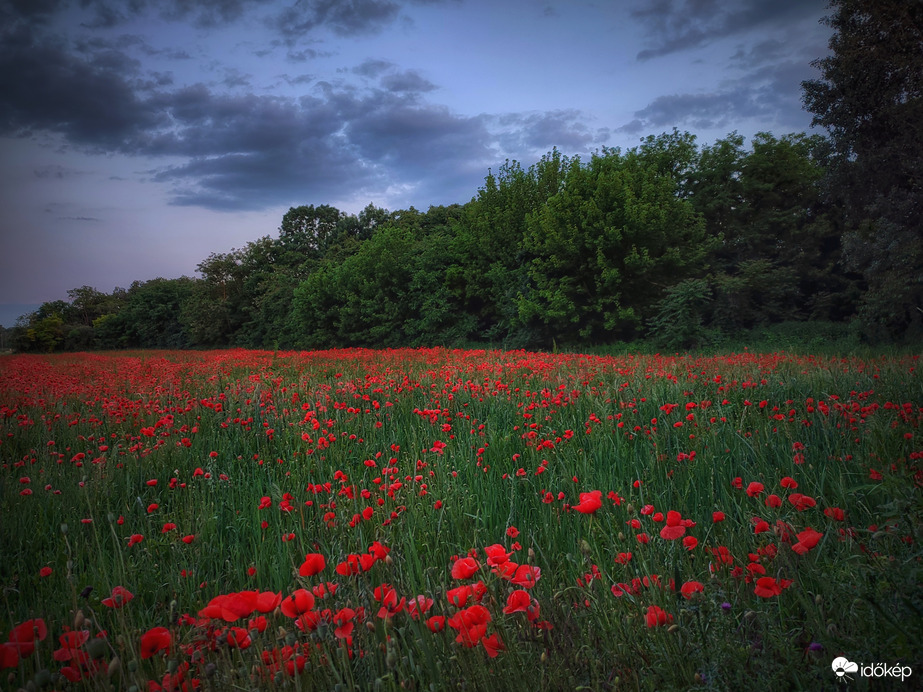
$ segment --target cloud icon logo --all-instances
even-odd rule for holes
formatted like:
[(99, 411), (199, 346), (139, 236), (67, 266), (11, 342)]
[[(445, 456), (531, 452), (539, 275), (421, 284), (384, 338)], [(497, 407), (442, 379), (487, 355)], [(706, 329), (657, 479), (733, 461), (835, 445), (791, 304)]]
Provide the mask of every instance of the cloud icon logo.
[(859, 664), (849, 661), (844, 657), (837, 657), (832, 662), (832, 668), (837, 677), (843, 678), (848, 673), (853, 673), (858, 672)]

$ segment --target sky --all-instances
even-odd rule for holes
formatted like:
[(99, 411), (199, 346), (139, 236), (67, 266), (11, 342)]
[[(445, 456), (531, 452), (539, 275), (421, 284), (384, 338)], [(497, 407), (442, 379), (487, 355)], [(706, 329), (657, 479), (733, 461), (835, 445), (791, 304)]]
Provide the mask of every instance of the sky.
[(824, 0), (215, 0), (0, 0), (0, 324), (7, 325), (42, 302), (67, 298), (67, 289), (88, 285), (105, 292), (157, 277), (195, 276), (197, 264), (214, 252), (227, 252), (266, 235), (276, 236), (283, 213), (291, 206), (328, 204), (354, 214), (370, 203), (392, 210), (464, 203), (475, 196), (489, 170), (509, 159), (528, 167), (555, 147), (566, 155), (585, 158), (604, 147), (632, 148), (646, 136), (677, 130), (696, 134), (698, 145), (707, 145), (735, 130), (748, 139), (761, 130), (780, 135), (810, 130), (811, 116), (801, 108), (801, 81), (820, 76), (811, 62), (829, 53)]

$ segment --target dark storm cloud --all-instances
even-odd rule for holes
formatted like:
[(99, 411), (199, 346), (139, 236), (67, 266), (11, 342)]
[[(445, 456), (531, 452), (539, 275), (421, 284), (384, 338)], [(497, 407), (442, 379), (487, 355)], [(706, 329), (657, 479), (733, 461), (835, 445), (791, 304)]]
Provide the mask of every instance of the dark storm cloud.
[(399, 13), (400, 7), (397, 3), (386, 0), (305, 0), (286, 8), (269, 19), (268, 24), (280, 34), (287, 43), (294, 43), (320, 26), (326, 26), (339, 35), (351, 35), (376, 33), (396, 19)]
[[(38, 25), (47, 23), (57, 13), (68, 7), (79, 7), (89, 12), (89, 18), (82, 23), (85, 28), (113, 28), (139, 15), (153, 14), (167, 21), (188, 22), (204, 29), (226, 25), (239, 21), (249, 14), (259, 14), (267, 25), (279, 33), (285, 42), (291, 46), (318, 28), (325, 27), (342, 36), (350, 36), (377, 33), (397, 19), (403, 3), (392, 0), (289, 0), (280, 11), (273, 6), (279, 4), (274, 0), (129, 0), (4, 0), (0, 8), (0, 17), (8, 24), (14, 21)], [(436, 4), (453, 0), (413, 0), (413, 4)]]
[(572, 151), (588, 151), (593, 143), (599, 143), (599, 136), (606, 140), (605, 133), (592, 133), (585, 123), (585, 116), (578, 110), (568, 109), (542, 113), (508, 114), (498, 118), (498, 122), (505, 132), (500, 141), (507, 150), (528, 150), (545, 152), (557, 146)]
[(798, 22), (816, 21), (826, 4), (823, 0), (776, 0), (769, 2), (762, 0), (653, 0), (645, 3), (643, 9), (632, 10), (631, 15), (645, 26), (651, 43), (650, 47), (639, 52), (637, 56), (641, 61), (677, 52), (700, 47), (715, 40), (740, 34), (772, 24), (785, 26)]
[(405, 70), (386, 75), (381, 80), (381, 84), (386, 90), (394, 92), (414, 92), (419, 93), (432, 91), (438, 88), (435, 84), (426, 79), (414, 70)]
[[(143, 38), (129, 34), (82, 35), (72, 41), (46, 33), (38, 24), (19, 22), (7, 29), (0, 46), (0, 136), (54, 133), (77, 151), (135, 156), (145, 162), (144, 179), (168, 186), (172, 203), (224, 210), (265, 208), (279, 205), (350, 198), (359, 194), (380, 195), (389, 190), (412, 191), (416, 200), (461, 201), (481, 179), (488, 166), (507, 155), (545, 151), (554, 146), (583, 149), (600, 137), (581, 124), (581, 113), (572, 110), (512, 115), (503, 122), (487, 115), (465, 116), (423, 98), (438, 87), (417, 71), (372, 58), (343, 74), (365, 84), (317, 81), (310, 75), (277, 77), (292, 84), (314, 83), (303, 97), (270, 95), (252, 86), (250, 76), (216, 64), (217, 82), (174, 85), (173, 73), (148, 71), (132, 56), (154, 51)], [(342, 3), (301, 0), (287, 7), (312, 21), (356, 32), (388, 20), (396, 3), (359, 0)], [(125, 12), (154, 8), (201, 21), (205, 11), (210, 21), (230, 21), (256, 2), (170, 2), (165, 5), (146, 0), (117, 4)], [(35, 168), (35, 176), (52, 179), (72, 174), (64, 169)], [(89, 7), (109, 7), (98, 0)]]
[(644, 130), (671, 128), (711, 129), (733, 126), (743, 120), (757, 118), (766, 123), (765, 129), (781, 127), (793, 130), (805, 129), (806, 119), (801, 106), (799, 84), (811, 75), (811, 67), (804, 62), (791, 60), (764, 66), (748, 73), (744, 77), (727, 81), (721, 89), (712, 92), (663, 95), (635, 113), (635, 119), (618, 129), (623, 132), (634, 134)]
[(365, 77), (372, 78), (376, 78), (395, 67), (394, 63), (386, 60), (369, 58), (365, 60), (359, 65), (351, 69), (352, 73)]
[(61, 133), (74, 143), (117, 150), (142, 131), (160, 125), (160, 116), (139, 99), (125, 76), (136, 68), (130, 62), (113, 70), (111, 65), (97, 64), (72, 55), (53, 43), (34, 43), (28, 30), (5, 35), (0, 51), (0, 134), (6, 135), (39, 129)]
[(348, 72), (370, 79), (378, 79), (381, 86), (387, 91), (398, 92), (419, 93), (432, 91), (439, 88), (420, 74), (415, 69), (401, 70), (392, 61), (368, 58), (359, 65), (352, 68)]

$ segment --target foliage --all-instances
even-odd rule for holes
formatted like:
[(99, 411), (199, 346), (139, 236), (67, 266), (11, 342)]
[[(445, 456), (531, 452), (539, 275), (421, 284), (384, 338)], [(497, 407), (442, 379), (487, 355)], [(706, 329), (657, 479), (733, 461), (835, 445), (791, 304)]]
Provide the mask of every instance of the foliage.
[(872, 3), (855, 0), (832, 0), (832, 12), (825, 22), (835, 30), (830, 41), (831, 54), (813, 63), (821, 70), (822, 78), (803, 82), (804, 104), (814, 115), (813, 123), (827, 129), (832, 147), (828, 189), (833, 201), (848, 211), (845, 245), (850, 268), (861, 271), (867, 283), (860, 312), (863, 331), (869, 340), (891, 340), (900, 336), (915, 337), (923, 332), (923, 270), (923, 154), (919, 145), (923, 135), (923, 3), (900, 0), (882, 0)]
[[(209, 254), (197, 267), (198, 277), (140, 282), (106, 295), (86, 285), (24, 317), (9, 335), (9, 343), (20, 352), (143, 347), (302, 348), (493, 344), (511, 348), (587, 349), (620, 342), (659, 344), (673, 349), (732, 342), (789, 322), (842, 324), (865, 341), (911, 341), (919, 324), (923, 270), (923, 234), (915, 207), (897, 207), (899, 180), (914, 182), (915, 153), (893, 150), (907, 178), (882, 177), (876, 195), (857, 194), (846, 204), (863, 166), (885, 166), (881, 158), (872, 165), (865, 140), (847, 130), (833, 132), (848, 144), (816, 135), (758, 133), (748, 145), (737, 132), (699, 148), (693, 135), (676, 131), (646, 138), (630, 150), (604, 149), (584, 161), (553, 150), (527, 169), (511, 160), (489, 175), (469, 203), (390, 211), (369, 205), (358, 214), (348, 214), (328, 205), (291, 207), (284, 215), (276, 237), (264, 236), (230, 252)], [(806, 88), (818, 104), (836, 91), (819, 83)], [(824, 64), (831, 80), (840, 79), (837, 53)], [(902, 113), (917, 102), (909, 98), (895, 107)], [(832, 119), (840, 106), (827, 101)], [(856, 10), (850, 3), (841, 3), (843, 13)], [(863, 22), (882, 19), (873, 12)]]

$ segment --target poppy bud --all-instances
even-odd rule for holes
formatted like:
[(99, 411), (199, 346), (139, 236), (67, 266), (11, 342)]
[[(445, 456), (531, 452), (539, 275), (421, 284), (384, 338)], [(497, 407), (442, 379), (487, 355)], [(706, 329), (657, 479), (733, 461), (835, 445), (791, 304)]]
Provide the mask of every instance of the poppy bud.
[(82, 610), (77, 610), (74, 620), (74, 629), (79, 630), (83, 629), (83, 625), (85, 621), (85, 617)]
[(679, 629), (679, 625), (673, 624), (667, 629), (668, 633), (672, 633), (677, 631)]
[(620, 541), (624, 540), (625, 537), (623, 532), (620, 531), (618, 534), (618, 538)]
[(583, 553), (588, 556), (592, 553), (592, 549), (588, 542), (582, 538), (580, 548)]
[(115, 656), (109, 663), (107, 669), (107, 677), (111, 678), (121, 673), (121, 662), (118, 656)]
[(100, 637), (95, 637), (87, 642), (85, 646), (85, 650), (90, 657), (94, 659), (101, 658), (107, 654), (109, 648), (105, 639)]
[(626, 507), (626, 512), (630, 515), (634, 514), (634, 508), (633, 506), (630, 502)]
[(821, 605), (823, 601), (823, 598), (821, 594), (817, 594), (814, 599), (816, 605)]
[(68, 526), (65, 522), (60, 525), (61, 534), (66, 535), (68, 532)]

